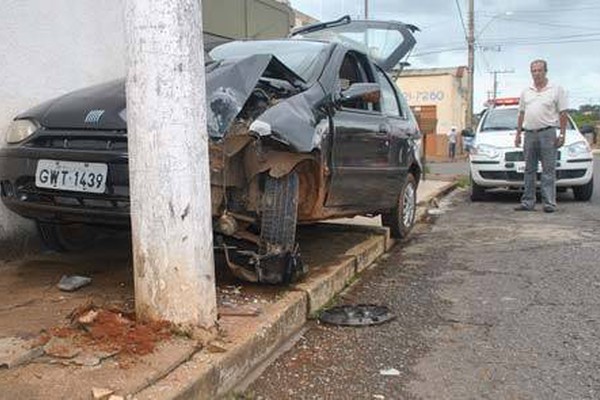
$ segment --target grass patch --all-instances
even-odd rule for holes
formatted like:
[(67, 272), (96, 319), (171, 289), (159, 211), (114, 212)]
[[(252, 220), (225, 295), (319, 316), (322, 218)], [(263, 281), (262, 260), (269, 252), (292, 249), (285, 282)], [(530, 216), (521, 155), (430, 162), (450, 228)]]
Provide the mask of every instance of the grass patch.
[(457, 178), (457, 186), (460, 188), (466, 188), (470, 186), (469, 176), (461, 176)]

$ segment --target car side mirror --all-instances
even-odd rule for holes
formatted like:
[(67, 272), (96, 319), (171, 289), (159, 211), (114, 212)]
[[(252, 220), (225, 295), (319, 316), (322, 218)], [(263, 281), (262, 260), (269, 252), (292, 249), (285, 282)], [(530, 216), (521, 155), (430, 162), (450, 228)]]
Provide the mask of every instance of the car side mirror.
[(594, 128), (592, 125), (588, 124), (585, 124), (581, 126), (580, 131), (581, 134), (591, 134), (594, 132)]
[(376, 83), (353, 83), (349, 88), (341, 92), (341, 100), (344, 101), (359, 100), (359, 99), (368, 103), (375, 103), (379, 101), (381, 94), (380, 86)]
[(474, 137), (475, 135), (475, 134), (472, 130), (468, 129), (463, 129), (461, 132), (461, 136), (466, 137)]

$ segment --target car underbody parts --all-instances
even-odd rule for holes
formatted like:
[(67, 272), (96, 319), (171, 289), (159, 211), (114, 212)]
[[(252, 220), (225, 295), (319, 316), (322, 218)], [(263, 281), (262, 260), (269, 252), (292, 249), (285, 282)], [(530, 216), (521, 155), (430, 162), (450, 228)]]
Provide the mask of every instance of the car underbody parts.
[[(308, 271), (307, 266), (302, 262), (297, 245), (293, 251), (287, 251), (277, 254), (272, 253), (261, 255), (255, 251), (235, 246), (231, 246), (223, 243), (218, 247), (223, 250), (228, 267), (236, 277), (249, 282), (275, 284), (288, 284), (296, 281), (305, 276)], [(216, 241), (222, 243), (222, 237)]]

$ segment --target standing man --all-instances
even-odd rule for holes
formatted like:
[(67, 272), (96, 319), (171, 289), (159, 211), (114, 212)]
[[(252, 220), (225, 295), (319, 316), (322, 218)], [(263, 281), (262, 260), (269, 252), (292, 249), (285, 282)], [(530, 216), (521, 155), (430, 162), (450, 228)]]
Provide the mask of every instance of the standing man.
[(453, 126), (447, 134), (448, 138), (448, 155), (452, 162), (453, 161), (454, 161), (456, 153), (457, 133), (457, 128)]
[[(547, 78), (547, 64), (545, 60), (538, 59), (531, 62), (530, 69), (533, 80), (533, 85), (522, 92), (520, 99), (515, 146), (520, 147), (523, 131), (524, 133), (524, 155), (525, 161), (524, 192), (521, 198), (521, 204), (514, 210), (521, 211), (533, 211), (536, 200), (536, 177), (538, 162), (541, 161), (542, 168), (541, 181), (541, 190), (544, 212), (551, 213), (556, 211), (556, 200), (555, 171), (557, 156), (557, 148), (561, 147), (564, 143), (567, 120), (567, 111), (568, 106), (566, 94), (562, 87), (550, 83)], [(558, 126), (560, 130), (559, 137), (555, 135)]]

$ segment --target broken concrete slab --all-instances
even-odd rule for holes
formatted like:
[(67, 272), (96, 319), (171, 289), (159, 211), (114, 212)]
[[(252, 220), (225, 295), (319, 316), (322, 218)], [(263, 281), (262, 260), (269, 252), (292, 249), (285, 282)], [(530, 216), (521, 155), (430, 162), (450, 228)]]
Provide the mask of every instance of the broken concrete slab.
[(105, 400), (109, 398), (114, 392), (114, 390), (109, 389), (105, 388), (101, 388), (93, 387), (92, 390), (92, 395), (95, 400)]
[(42, 355), (43, 354), (43, 350), (42, 346), (33, 346), (31, 341), (15, 337), (8, 337), (4, 338), (0, 338), (0, 368), (6, 367), (7, 368), (13, 368), (28, 362)]
[(52, 337), (44, 347), (44, 350), (47, 355), (57, 358), (66, 359), (70, 359), (75, 357), (81, 353), (81, 349), (74, 344), (73, 341), (68, 338)]

